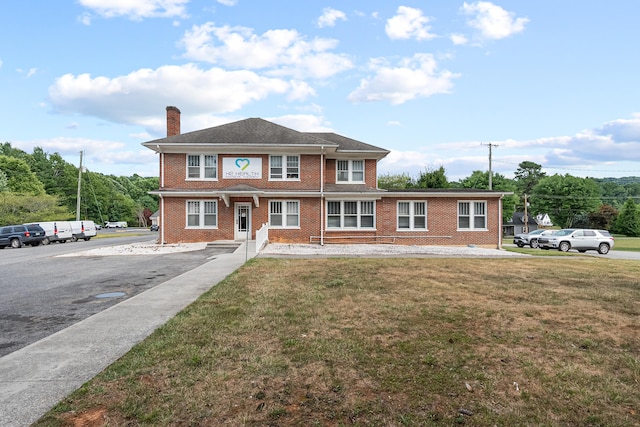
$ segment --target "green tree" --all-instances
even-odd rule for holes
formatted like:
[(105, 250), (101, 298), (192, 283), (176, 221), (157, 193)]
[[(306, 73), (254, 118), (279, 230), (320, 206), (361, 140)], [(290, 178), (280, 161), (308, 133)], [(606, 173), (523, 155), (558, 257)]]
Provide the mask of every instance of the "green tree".
[(0, 168), (5, 174), (7, 178), (7, 184), (10, 192), (25, 194), (40, 195), (45, 194), (44, 186), (42, 183), (32, 171), (26, 161), (21, 159), (4, 155), (0, 155)]
[(9, 191), (8, 182), (8, 178), (5, 172), (1, 170), (0, 171), (0, 192), (7, 192)]
[(608, 204), (602, 204), (596, 212), (589, 213), (588, 218), (588, 227), (591, 228), (610, 230), (611, 229), (619, 214), (618, 210), (612, 206)]
[[(516, 188), (515, 182), (501, 174), (493, 173), (492, 182), (493, 191), (510, 192), (514, 194), (505, 196), (502, 201), (503, 222), (507, 222), (512, 218), (520, 198), (515, 194)], [(481, 171), (474, 171), (471, 176), (461, 180), (456, 184), (460, 188), (489, 189), (489, 173)]]
[(601, 204), (599, 187), (592, 179), (575, 177), (568, 174), (564, 175), (555, 174), (555, 175), (543, 178), (539, 182), (532, 190), (532, 196), (530, 200), (533, 213), (538, 214), (548, 213), (554, 224), (567, 228), (571, 227), (577, 215), (585, 215), (596, 210)]
[(413, 180), (409, 175), (405, 174), (383, 174), (378, 177), (378, 187), (382, 189), (393, 190), (410, 188), (413, 184)]
[(449, 183), (446, 174), (445, 167), (441, 166), (438, 169), (426, 168), (425, 171), (421, 173), (416, 182), (415, 185), (418, 188), (449, 188)]
[(70, 218), (70, 212), (64, 207), (59, 205), (59, 201), (56, 197), (44, 194), (43, 195), (21, 194), (9, 192), (0, 192), (0, 224), (17, 224), (38, 221), (48, 221)]
[(620, 233), (630, 237), (636, 237), (640, 236), (640, 212), (633, 199), (629, 198), (625, 203), (616, 221), (614, 230), (618, 233)]
[(523, 161), (518, 165), (518, 169), (514, 173), (514, 180), (519, 194), (523, 195), (525, 194), (530, 195), (533, 188), (547, 174), (541, 171), (542, 166), (532, 161)]

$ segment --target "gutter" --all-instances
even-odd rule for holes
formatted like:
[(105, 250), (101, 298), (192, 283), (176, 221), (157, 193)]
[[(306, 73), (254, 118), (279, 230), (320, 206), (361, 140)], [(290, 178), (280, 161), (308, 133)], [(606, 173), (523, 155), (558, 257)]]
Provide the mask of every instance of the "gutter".
[(324, 247), (324, 173), (325, 159), (324, 146), (322, 146), (321, 149), (320, 177), (320, 203), (321, 201), (320, 210), (320, 245)]

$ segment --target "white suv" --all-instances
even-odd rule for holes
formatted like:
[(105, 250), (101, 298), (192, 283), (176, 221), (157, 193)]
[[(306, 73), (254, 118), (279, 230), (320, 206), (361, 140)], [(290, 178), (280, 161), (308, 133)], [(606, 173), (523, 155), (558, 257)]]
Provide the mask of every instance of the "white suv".
[(541, 249), (556, 249), (565, 252), (571, 249), (575, 249), (582, 253), (588, 250), (596, 250), (601, 254), (607, 254), (614, 245), (614, 239), (609, 232), (605, 230), (583, 229), (563, 229), (557, 231), (550, 235), (538, 237), (538, 244)]

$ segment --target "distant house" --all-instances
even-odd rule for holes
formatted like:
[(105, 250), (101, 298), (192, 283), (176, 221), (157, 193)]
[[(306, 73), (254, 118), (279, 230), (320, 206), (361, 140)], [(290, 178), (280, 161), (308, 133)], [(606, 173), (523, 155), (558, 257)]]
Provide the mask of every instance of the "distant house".
[(536, 216), (536, 220), (539, 226), (542, 227), (549, 227), (553, 226), (553, 224), (549, 217), (547, 213), (543, 214), (540, 214)]
[[(504, 234), (508, 236), (512, 236), (523, 233), (532, 231), (538, 229), (540, 226), (535, 216), (528, 214), (525, 219), (525, 212), (515, 212), (512, 217), (512, 218), (504, 227)], [(527, 226), (527, 231), (525, 231), (525, 223)]]
[(157, 221), (160, 231), (160, 241), (164, 243), (254, 240), (258, 230), (268, 230), (268, 241), (299, 243), (376, 243), (430, 245), (472, 245), (502, 247), (502, 198), (509, 193), (476, 189), (434, 189), (384, 190), (377, 187), (377, 162), (389, 154), (388, 150), (333, 133), (299, 132), (260, 118), (252, 118), (188, 133), (180, 133), (180, 109), (170, 106), (167, 110), (167, 137), (142, 144), (159, 155), (159, 188), (149, 193), (159, 196), (160, 202)]
[(155, 211), (149, 218), (151, 221), (151, 225), (159, 225), (159, 211)]

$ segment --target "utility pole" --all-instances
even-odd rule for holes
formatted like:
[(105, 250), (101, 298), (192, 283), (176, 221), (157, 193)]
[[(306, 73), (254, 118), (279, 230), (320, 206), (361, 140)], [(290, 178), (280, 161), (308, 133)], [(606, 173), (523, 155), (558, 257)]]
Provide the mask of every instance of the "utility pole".
[(528, 203), (527, 198), (528, 198), (527, 194), (524, 194), (524, 227), (523, 229), (524, 233), (528, 233), (529, 232), (528, 219)]
[(82, 169), (83, 151), (80, 151), (80, 162), (78, 179), (77, 198), (76, 217), (76, 221), (80, 220), (81, 195), (81, 189)]
[(489, 148), (489, 175), (488, 180), (489, 178), (489, 190), (492, 190), (492, 147), (496, 147), (499, 145), (495, 144), (487, 143), (489, 144), (481, 144), (483, 145), (487, 145)]

